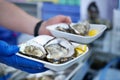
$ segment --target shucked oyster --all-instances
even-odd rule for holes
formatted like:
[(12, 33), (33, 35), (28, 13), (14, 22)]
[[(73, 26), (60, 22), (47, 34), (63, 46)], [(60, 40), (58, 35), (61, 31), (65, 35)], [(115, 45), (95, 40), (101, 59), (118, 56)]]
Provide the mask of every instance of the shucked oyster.
[(87, 22), (82, 22), (84, 23), (79, 23), (72, 26), (70, 26), (74, 31), (76, 34), (81, 35), (87, 35), (90, 28), (90, 24)]
[(26, 44), (25, 49), (24, 47), (24, 52), (23, 53), (30, 56), (35, 57), (41, 58), (41, 59), (45, 57), (46, 55), (46, 51), (45, 51), (43, 46), (39, 44), (36, 43), (32, 44), (28, 45), (30, 44)]
[[(48, 54), (47, 56), (48, 60), (51, 59), (58, 61), (60, 61), (61, 58), (63, 61), (63, 58), (66, 58), (71, 57), (74, 53), (74, 48), (72, 44), (70, 42), (63, 38), (55, 38), (51, 40), (47, 42), (48, 43), (44, 46)], [(66, 61), (68, 59), (65, 60)]]
[(88, 22), (84, 22), (82, 23), (78, 23), (74, 25), (70, 26), (72, 25), (68, 25), (68, 27), (64, 28), (60, 26), (56, 27), (57, 30), (70, 33), (79, 35), (83, 35), (83, 36), (87, 35), (90, 28), (90, 24)]
[(69, 32), (69, 29), (68, 28), (64, 28), (60, 26), (59, 26), (55, 28), (57, 29), (57, 30), (65, 32)]
[(37, 43), (33, 43), (35, 42), (31, 43), (31, 41), (28, 45), (28, 42), (26, 45), (25, 43), (23, 47), (21, 47), (20, 53), (27, 56), (35, 58), (44, 60), (52, 63), (56, 63), (57, 64), (66, 62), (74, 58), (73, 56), (74, 52), (74, 47), (71, 42), (70, 42), (67, 40), (63, 38), (54, 38), (50, 40), (44, 45), (41, 45)]

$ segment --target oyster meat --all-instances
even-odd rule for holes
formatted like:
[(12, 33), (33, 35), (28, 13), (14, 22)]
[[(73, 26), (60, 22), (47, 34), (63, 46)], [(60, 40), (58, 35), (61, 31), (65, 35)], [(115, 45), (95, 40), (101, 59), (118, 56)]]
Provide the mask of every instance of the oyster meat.
[(86, 35), (87, 35), (90, 28), (90, 24), (87, 22), (82, 22), (84, 23), (79, 23), (72, 26), (70, 26), (74, 31), (76, 34), (85, 36)]
[(19, 53), (23, 54), (24, 55), (38, 59), (39, 59), (53, 63), (58, 64), (66, 62), (74, 58), (74, 47), (71, 42), (63, 38), (55, 38), (51, 39), (48, 41), (43, 45), (39, 44), (35, 42), (28, 42), (30, 43), (23, 44), (23, 48), (22, 46), (21, 49)]
[[(48, 45), (46, 48), (48, 52), (49, 51), (51, 58), (59, 58), (60, 56), (63, 57), (63, 55), (67, 55), (68, 54), (68, 50), (64, 47), (59, 44), (50, 44), (52, 45)], [(56, 54), (54, 54), (55, 52)], [(57, 54), (57, 53), (58, 53), (59, 54)]]
[(65, 32), (69, 32), (68, 28), (64, 28), (60, 26), (56, 27), (57, 30)]
[(70, 26), (72, 25), (68, 25), (68, 28), (64, 28), (59, 26), (55, 28), (57, 29), (57, 30), (70, 33), (80, 35), (84, 35), (82, 36), (88, 35), (89, 30), (90, 28), (90, 24), (88, 22), (84, 22), (82, 23), (78, 23), (74, 25)]
[(26, 45), (23, 52), (25, 54), (32, 57), (37, 57), (42, 59), (43, 58), (46, 56), (46, 52), (43, 46), (39, 44), (35, 43), (31, 43), (33, 44), (28, 45), (30, 44), (26, 44)]
[(69, 27), (64, 28), (60, 26), (56, 27), (57, 30), (64, 32), (71, 33), (75, 34), (74, 30), (72, 29), (70, 25), (67, 26)]
[[(66, 58), (70, 57), (74, 54), (74, 48), (72, 44), (70, 44), (72, 43), (67, 40), (63, 38), (55, 38), (51, 40), (47, 42), (48, 43), (44, 45), (46, 46), (44, 46), (48, 54), (47, 57), (49, 61), (50, 59), (50, 63), (52, 61), (60, 61), (61, 59), (64, 60), (62, 58)], [(68, 59), (65, 60), (66, 61)]]

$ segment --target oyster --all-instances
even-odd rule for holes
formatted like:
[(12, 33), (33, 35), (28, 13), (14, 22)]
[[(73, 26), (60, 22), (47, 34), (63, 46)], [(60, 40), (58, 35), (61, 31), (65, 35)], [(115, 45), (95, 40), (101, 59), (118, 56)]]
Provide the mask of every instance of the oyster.
[(24, 44), (21, 45), (20, 51), (19, 53), (24, 55), (38, 59), (39, 59), (53, 63), (58, 64), (66, 62), (74, 58), (74, 47), (71, 42), (70, 42), (67, 40), (63, 38), (54, 38), (52, 39), (51, 39), (48, 41), (43, 45), (36, 43), (38, 42), (33, 42), (29, 41), (31, 42)]
[(70, 32), (68, 30), (68, 28), (64, 28), (60, 26), (57, 26), (56, 29), (60, 31), (66, 32)]
[(67, 28), (64, 28), (60, 26), (56, 27), (57, 30), (70, 33), (76, 34), (75, 33), (74, 31), (70, 26), (69, 24)]
[(46, 52), (43, 46), (39, 44), (35, 43), (31, 43), (33, 44), (28, 45), (30, 44), (26, 44), (26, 47), (25, 45), (23, 53), (26, 55), (33, 57), (41, 58), (41, 59), (45, 57), (46, 56)]
[(68, 25), (68, 27), (66, 28), (64, 28), (60, 26), (56, 27), (57, 30), (70, 33), (80, 35), (84, 35), (82, 36), (88, 35), (89, 30), (90, 28), (90, 24), (88, 22), (84, 22), (82, 23), (78, 23), (74, 25), (70, 26), (72, 25)]
[(55, 38), (47, 42), (44, 46), (44, 47), (47, 52), (48, 53), (47, 58), (51, 63), (51, 61), (58, 62), (59, 60), (59, 63), (61, 59), (64, 60), (61, 58), (66, 58), (65, 62), (67, 59), (67, 58), (71, 57), (74, 53), (74, 48), (72, 44), (70, 44), (72, 43), (67, 40), (63, 38)]
[(75, 34), (82, 35), (84, 36), (87, 35), (90, 28), (90, 24), (87, 22), (82, 22), (84, 23), (79, 23), (72, 26), (69, 26), (74, 30)]

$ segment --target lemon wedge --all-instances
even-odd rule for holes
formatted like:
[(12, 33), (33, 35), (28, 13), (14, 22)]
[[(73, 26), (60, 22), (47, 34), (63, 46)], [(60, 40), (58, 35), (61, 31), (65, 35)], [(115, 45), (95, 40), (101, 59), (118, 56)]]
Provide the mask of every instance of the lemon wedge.
[(99, 32), (95, 29), (91, 29), (90, 31), (89, 29), (88, 36), (94, 36)]
[(87, 45), (80, 45), (78, 46), (74, 49), (78, 49), (84, 52), (87, 50)]
[(84, 53), (87, 49), (87, 45), (80, 45), (76, 47), (75, 50), (75, 55), (74, 56), (76, 57)]

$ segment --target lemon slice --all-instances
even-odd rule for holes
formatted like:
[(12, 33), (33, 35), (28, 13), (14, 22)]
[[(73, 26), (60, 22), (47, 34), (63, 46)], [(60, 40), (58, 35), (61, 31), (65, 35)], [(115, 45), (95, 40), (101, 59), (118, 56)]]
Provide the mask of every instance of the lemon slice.
[(76, 57), (82, 54), (83, 53), (85, 53), (81, 50), (77, 49), (75, 49), (75, 53), (74, 56)]
[(74, 53), (75, 57), (76, 57), (84, 53), (87, 49), (87, 45), (80, 45), (76, 47), (75, 50), (75, 55)]
[(88, 36), (94, 36), (99, 32), (95, 29), (92, 29), (88, 32)]
[(78, 49), (84, 52), (87, 50), (87, 45), (80, 45), (78, 46), (74, 49)]

